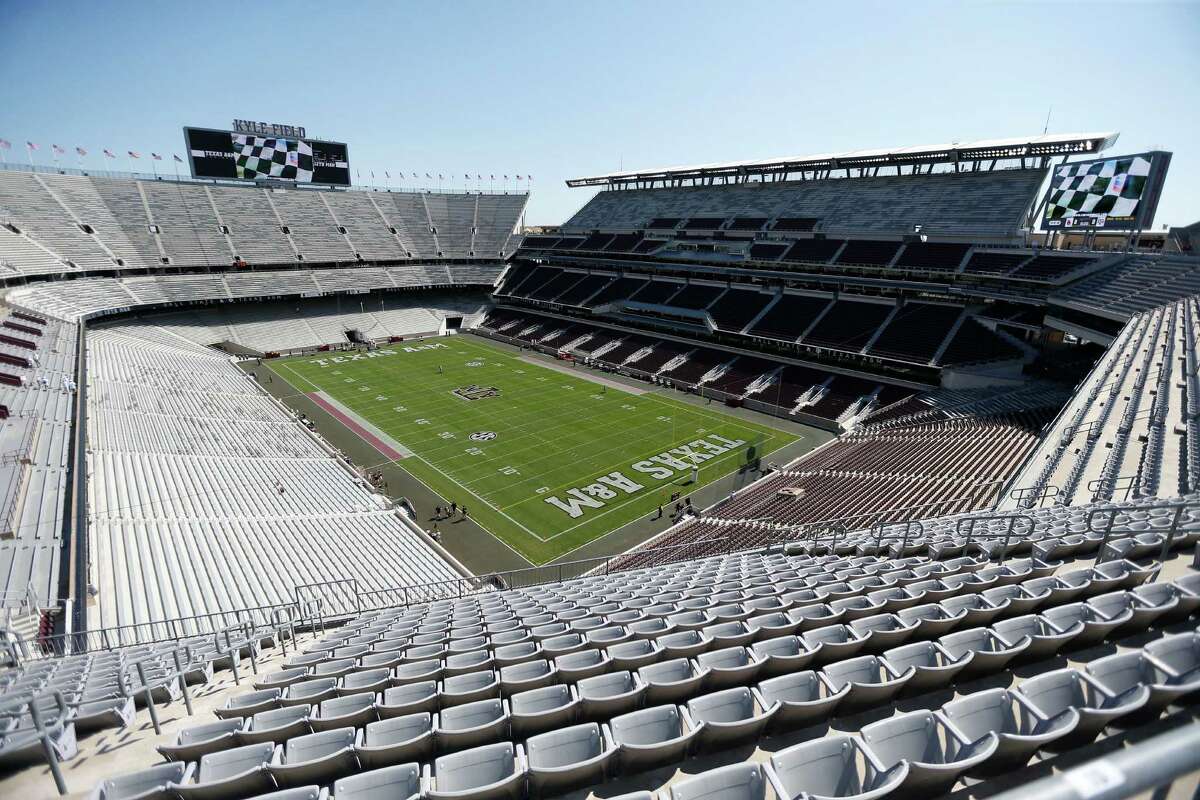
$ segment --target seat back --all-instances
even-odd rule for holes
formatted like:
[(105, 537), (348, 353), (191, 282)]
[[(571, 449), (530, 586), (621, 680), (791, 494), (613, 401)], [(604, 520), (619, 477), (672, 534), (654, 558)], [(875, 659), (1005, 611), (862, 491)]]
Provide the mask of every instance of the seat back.
[(557, 768), (579, 763), (601, 755), (604, 751), (605, 745), (599, 724), (588, 723), (569, 727), (531, 737), (526, 742), (525, 746), (530, 768)]
[(514, 748), (512, 742), (501, 742), (470, 749), (437, 758), (434, 771), (439, 792), (465, 791), (496, 783), (515, 773)]
[(426, 711), (369, 723), (365, 726), (364, 745), (368, 747), (378, 747), (392, 745), (410, 741), (432, 731), (432, 715)]

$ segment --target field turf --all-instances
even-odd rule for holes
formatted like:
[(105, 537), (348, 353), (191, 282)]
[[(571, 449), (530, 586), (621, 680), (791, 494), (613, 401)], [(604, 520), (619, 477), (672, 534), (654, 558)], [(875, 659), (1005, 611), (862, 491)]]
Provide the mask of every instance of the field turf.
[[(685, 494), (744, 466), (749, 458), (766, 456), (795, 440), (797, 436), (722, 413), (719, 406), (695, 406), (654, 392), (637, 394), (528, 361), (480, 338), (457, 336), (384, 346), (372, 354), (329, 353), (272, 360), (269, 367), (302, 394), (320, 393), (376, 430), (408, 453), (396, 463), (443, 497), (467, 506), (473, 519), (535, 565), (548, 562), (663, 505), (670, 511), (669, 497), (675, 490)], [(381, 447), (380, 464), (396, 455)]]

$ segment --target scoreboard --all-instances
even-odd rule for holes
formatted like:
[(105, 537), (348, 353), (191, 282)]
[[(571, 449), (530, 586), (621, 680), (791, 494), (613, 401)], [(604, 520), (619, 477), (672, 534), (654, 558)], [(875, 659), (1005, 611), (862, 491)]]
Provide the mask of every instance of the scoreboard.
[[(314, 184), (349, 186), (351, 182), (348, 160), (348, 146), (344, 143), (315, 140), (299, 136), (280, 136), (267, 133), (184, 127), (184, 136), (192, 176), (196, 178), (253, 181), (267, 180)], [(302, 134), (304, 128), (293, 129)]]
[(1144, 230), (1151, 227), (1172, 154), (1161, 150), (1139, 154), (1063, 163), (1053, 168), (1042, 219), (1045, 230), (1077, 229), (1096, 230)]

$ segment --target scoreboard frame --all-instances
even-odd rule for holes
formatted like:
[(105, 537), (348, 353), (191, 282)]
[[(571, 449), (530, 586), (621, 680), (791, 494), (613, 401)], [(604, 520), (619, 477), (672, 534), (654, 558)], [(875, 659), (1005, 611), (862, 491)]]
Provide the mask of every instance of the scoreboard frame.
[[(183, 131), (190, 174), (193, 179), (229, 181), (250, 185), (278, 182), (299, 186), (327, 186), (348, 187), (352, 185), (352, 174), (350, 167), (349, 147), (346, 143), (315, 139), (308, 137), (282, 136), (273, 136), (236, 130), (190, 126), (184, 126)], [(196, 151), (192, 146), (193, 132), (206, 136), (219, 135), (229, 139), (231, 152), (233, 137), (250, 135), (303, 141), (314, 147), (314, 157), (317, 148), (327, 148), (344, 154), (344, 167), (330, 166), (322, 166), (314, 169), (313, 179), (309, 181), (298, 181), (285, 178), (270, 177), (254, 178), (240, 178), (235, 174), (215, 174), (213, 170), (198, 170)], [(318, 179), (323, 170), (344, 170), (345, 176), (344, 180)], [(224, 158), (223, 154), (213, 151), (213, 159)]]
[[(1038, 208), (1036, 219), (1038, 227), (1048, 233), (1115, 231), (1134, 233), (1147, 230), (1152, 226), (1172, 155), (1169, 151), (1155, 150), (1145, 152), (1112, 156), (1097, 156), (1078, 161), (1069, 161), (1065, 158), (1059, 164), (1050, 166), (1049, 184)], [(1150, 165), (1146, 177), (1145, 184), (1138, 198), (1136, 209), (1132, 217), (1116, 216), (1108, 213), (1078, 211), (1068, 217), (1052, 220), (1047, 218), (1051, 199), (1056, 189), (1057, 171), (1065, 167), (1076, 167), (1137, 158), (1145, 159)]]

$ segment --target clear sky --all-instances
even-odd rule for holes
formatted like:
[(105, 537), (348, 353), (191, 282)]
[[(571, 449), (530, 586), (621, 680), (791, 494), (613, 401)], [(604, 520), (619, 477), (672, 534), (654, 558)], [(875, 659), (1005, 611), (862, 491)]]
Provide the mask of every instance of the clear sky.
[(1175, 153), (1155, 227), (1200, 220), (1200, 2), (924, 2), (789, 2), (710, 0), (619, 2), (355, 2), (351, 0), (228, 2), (100, 0), (0, 0), (0, 137), (14, 143), (6, 158), (23, 161), (26, 139), (42, 145), (35, 157), (48, 162), (51, 143), (88, 148), (87, 166), (102, 168), (101, 148), (182, 153), (182, 126), (227, 127), (234, 117), (304, 125), (311, 135), (346, 141), (357, 171), (451, 174), (460, 188), (463, 173), (534, 176), (528, 223), (560, 223), (589, 198), (588, 190), (566, 190), (564, 179), (611, 170), (1038, 134), (1052, 105), (1050, 132), (1121, 131), (1115, 154), (1160, 147)]

